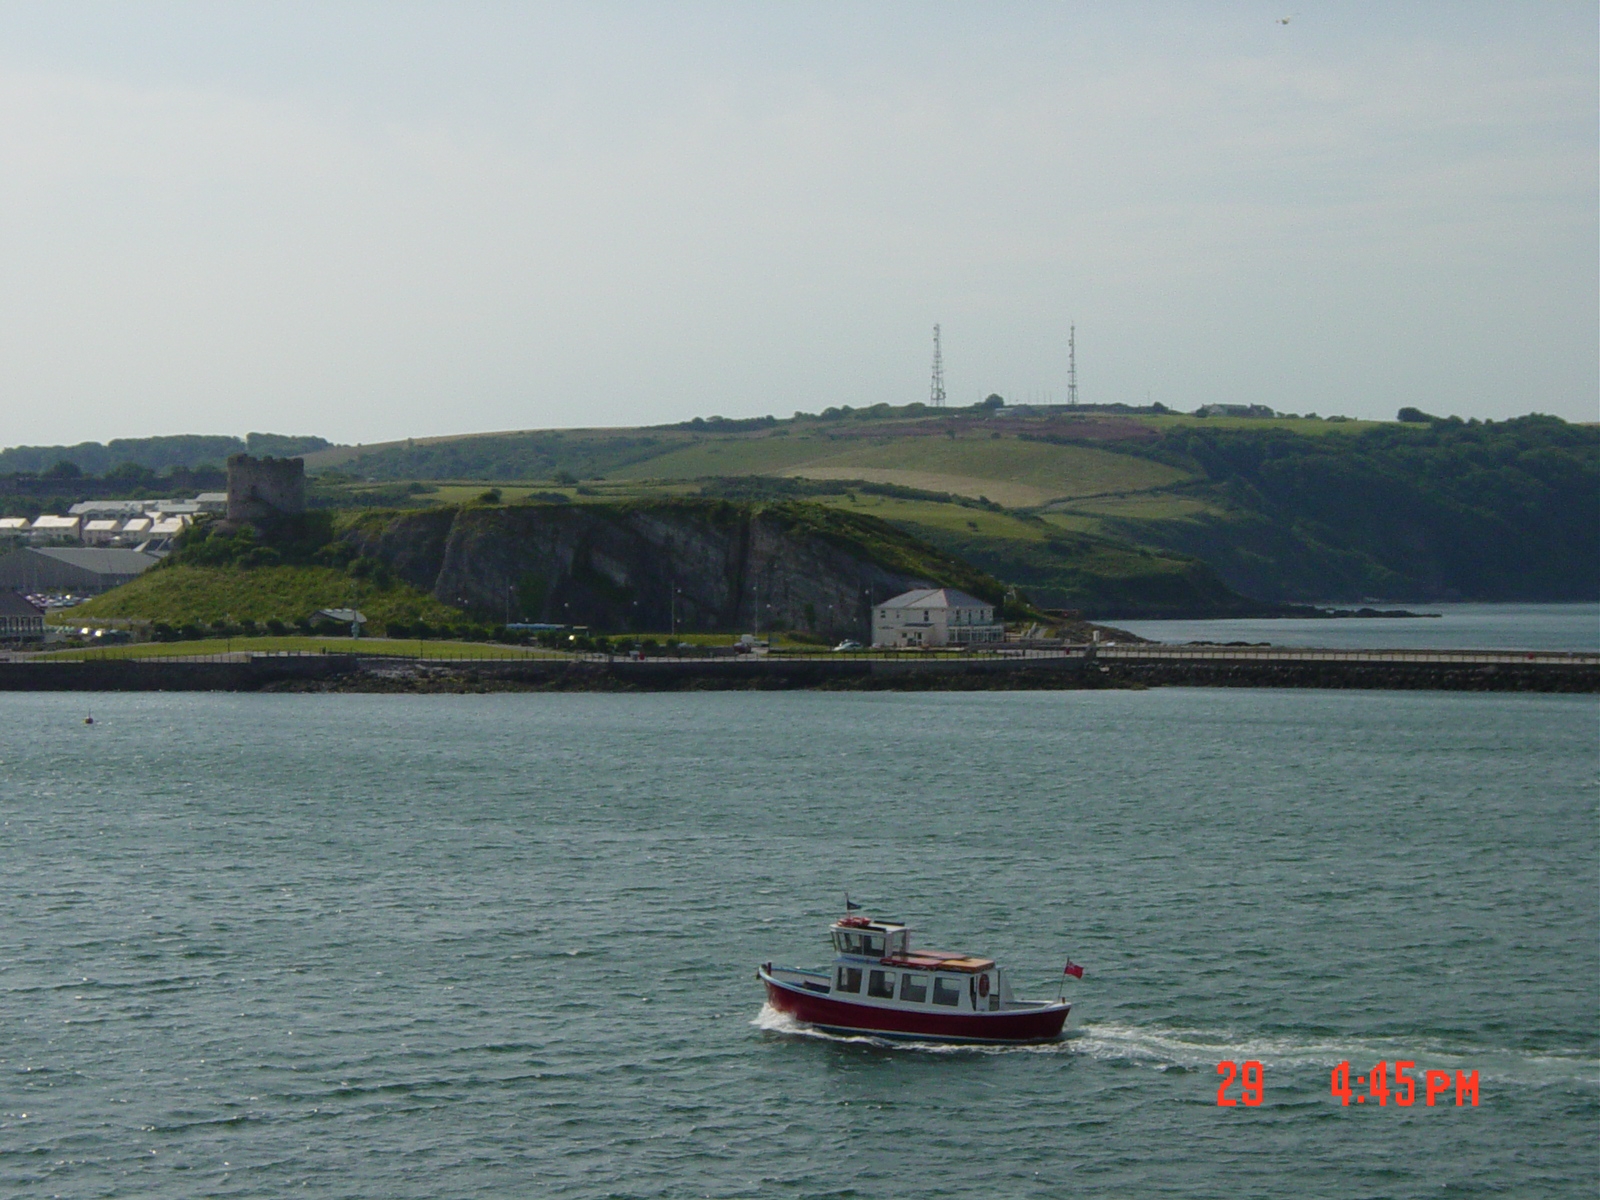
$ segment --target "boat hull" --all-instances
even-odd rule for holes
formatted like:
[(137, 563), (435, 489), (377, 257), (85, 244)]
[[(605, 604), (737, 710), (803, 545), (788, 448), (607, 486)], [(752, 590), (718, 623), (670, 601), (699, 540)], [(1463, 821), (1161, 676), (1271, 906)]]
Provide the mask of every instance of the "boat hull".
[(1038, 1008), (982, 1013), (945, 1013), (867, 1005), (840, 1000), (813, 991), (784, 984), (762, 971), (760, 975), (771, 1007), (801, 1021), (829, 1032), (903, 1039), (968, 1043), (1011, 1044), (1050, 1041), (1060, 1037), (1071, 1006), (1065, 1003), (1045, 1005)]

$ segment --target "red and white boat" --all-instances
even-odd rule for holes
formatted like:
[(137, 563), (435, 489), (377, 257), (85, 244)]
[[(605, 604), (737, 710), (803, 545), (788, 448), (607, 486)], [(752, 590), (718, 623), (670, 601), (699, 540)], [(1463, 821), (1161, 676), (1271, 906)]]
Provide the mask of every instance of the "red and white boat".
[(765, 987), (770, 1006), (800, 1021), (832, 1033), (969, 1043), (1022, 1043), (1046, 1041), (1059, 1037), (1072, 1006), (1068, 1001), (1038, 1002), (1015, 1000), (1007, 973), (988, 957), (912, 948), (908, 926), (851, 914), (831, 925), (831, 938), (836, 955), (831, 972), (762, 965), (756, 974)]

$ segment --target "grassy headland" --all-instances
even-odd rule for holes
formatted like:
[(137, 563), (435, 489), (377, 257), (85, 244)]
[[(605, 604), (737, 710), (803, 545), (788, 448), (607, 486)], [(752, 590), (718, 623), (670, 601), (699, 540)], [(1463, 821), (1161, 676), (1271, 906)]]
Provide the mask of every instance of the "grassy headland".
[[(798, 479), (841, 487), (807, 494), (817, 503), (863, 511), (862, 483), (922, 493), (875, 505), (876, 514), (1012, 582), (1063, 597), (1133, 599), (1123, 582), (1147, 573), (1182, 574), (1189, 558), (1209, 564), (1231, 590), (1268, 602), (1365, 599), (1575, 599), (1600, 597), (1600, 557), (1592, 553), (1593, 514), (1600, 509), (1600, 429), (1536, 415), (1503, 422), (1466, 422), (1411, 413), (1405, 422), (1195, 417), (1169, 413), (895, 409), (881, 406), (785, 420), (711, 421), (647, 429), (489, 435), (320, 452), (309, 457), (329, 470), (320, 489), (333, 503), (341, 489), (427, 485), (444, 500), (489, 483), (560, 495), (577, 504), (699, 490), (724, 495), (729, 479)], [(940, 497), (977, 500), (1095, 542), (999, 526)], [(1138, 565), (1138, 551), (1155, 552), (1159, 561)], [(355, 483), (340, 471), (389, 483)]]
[[(1149, 409), (1082, 411), (877, 406), (779, 418), (709, 419), (638, 429), (524, 431), (316, 449), (307, 454), (313, 504), (337, 512), (343, 533), (395, 521), (404, 512), (567, 507), (591, 512), (595, 529), (636, 519), (643, 505), (665, 514), (714, 499), (755, 507), (798, 537), (817, 537), (902, 574), (941, 579), (986, 597), (1017, 588), (1040, 604), (1081, 609), (1098, 617), (1240, 611), (1241, 595), (1263, 602), (1465, 599), (1565, 600), (1600, 597), (1600, 555), (1593, 554), (1593, 529), (1600, 506), (1600, 428), (1534, 416), (1499, 423), (1437, 419), (1409, 409), (1401, 422), (1197, 417)], [(188, 557), (134, 587), (160, 589), (167, 612), (198, 620), (298, 607), (358, 604), (376, 619), (446, 621), (462, 612), (455, 593), (399, 570), (386, 580), (379, 563), (289, 556)], [(125, 612), (127, 596), (95, 603)], [(290, 566), (302, 573), (257, 573), (258, 568)]]

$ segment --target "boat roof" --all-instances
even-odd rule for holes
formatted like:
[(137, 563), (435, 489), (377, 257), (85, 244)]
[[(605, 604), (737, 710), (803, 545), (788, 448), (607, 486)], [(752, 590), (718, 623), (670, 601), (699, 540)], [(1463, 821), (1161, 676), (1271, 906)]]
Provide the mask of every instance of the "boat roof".
[(916, 950), (907, 954), (887, 957), (884, 961), (890, 965), (919, 969), (977, 973), (991, 969), (996, 965), (994, 960), (965, 954), (931, 950)]
[(838, 919), (831, 928), (875, 932), (898, 932), (908, 928), (904, 923), (887, 920), (880, 920), (854, 915)]
[[(882, 960), (888, 964), (907, 968), (977, 973), (991, 969), (996, 965), (993, 959), (963, 953), (918, 948), (902, 954), (891, 955)], [(832, 929), (882, 933), (894, 933), (909, 929), (903, 922), (875, 919), (853, 914), (834, 922)]]

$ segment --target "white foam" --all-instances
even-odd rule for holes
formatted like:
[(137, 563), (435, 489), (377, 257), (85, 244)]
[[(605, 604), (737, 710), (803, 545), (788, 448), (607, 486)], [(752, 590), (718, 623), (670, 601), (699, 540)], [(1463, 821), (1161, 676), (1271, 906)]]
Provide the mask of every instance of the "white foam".
[(1478, 1070), (1482, 1079), (1536, 1086), (1600, 1084), (1600, 1063), (1586, 1053), (1527, 1052), (1501, 1048), (1477, 1051), (1397, 1039), (1325, 1040), (1236, 1034), (1217, 1030), (1148, 1028), (1107, 1023), (1085, 1023), (1055, 1042), (1000, 1046), (918, 1041), (829, 1033), (764, 1004), (750, 1024), (766, 1032), (908, 1052), (942, 1054), (1081, 1054), (1095, 1059), (1132, 1061), (1158, 1070), (1173, 1066), (1210, 1070), (1223, 1060), (1255, 1060), (1277, 1069), (1330, 1069), (1345, 1060), (1363, 1067), (1374, 1062), (1414, 1059), (1419, 1069)]
[(1212, 1030), (1147, 1028), (1106, 1023), (1084, 1023), (1073, 1040), (1075, 1049), (1094, 1058), (1130, 1060), (1156, 1067), (1212, 1068), (1221, 1060), (1256, 1060), (1278, 1069), (1331, 1068), (1344, 1060), (1364, 1066), (1374, 1062), (1413, 1059), (1421, 1069), (1478, 1070), (1484, 1078), (1534, 1085), (1571, 1084), (1600, 1085), (1600, 1065), (1592, 1055), (1525, 1051), (1497, 1047), (1474, 1051), (1430, 1042), (1426, 1039), (1308, 1039), (1242, 1034)]
[(921, 1053), (952, 1054), (1053, 1053), (1069, 1052), (1067, 1045), (1061, 1042), (1038, 1043), (1012, 1046), (997, 1046), (963, 1043), (924, 1041), (831, 1033), (799, 1021), (790, 1015), (779, 1011), (765, 1003), (750, 1024), (767, 1032), (810, 1037), (835, 1043), (865, 1045), (886, 1049)]

